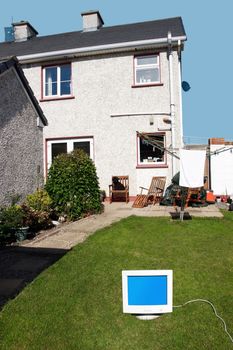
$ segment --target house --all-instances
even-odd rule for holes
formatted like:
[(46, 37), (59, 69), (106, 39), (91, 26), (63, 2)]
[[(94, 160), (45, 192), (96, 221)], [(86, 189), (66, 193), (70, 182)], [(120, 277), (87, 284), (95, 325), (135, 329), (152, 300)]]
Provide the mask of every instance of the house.
[(0, 205), (8, 205), (14, 197), (19, 195), (23, 198), (28, 194), (34, 192), (43, 182), (43, 127), (47, 124), (47, 120), (44, 115), (16, 59), (12, 58), (5, 61), (0, 62), (0, 157)]
[(233, 141), (227, 141), (223, 138), (210, 138), (209, 141), (208, 152), (209, 150), (209, 157), (210, 179), (210, 186), (216, 196), (229, 196), (233, 197)]
[[(12, 24), (13, 41), (0, 43), (0, 57), (13, 55), (17, 57), (35, 95), (49, 123), (44, 132), (44, 157), (45, 177), (55, 156), (64, 152), (69, 152), (76, 148), (83, 148), (95, 162), (101, 189), (108, 193), (108, 186), (111, 182), (112, 176), (128, 174), (130, 198), (133, 199), (139, 191), (139, 186), (149, 187), (152, 176), (166, 176), (168, 182), (179, 169), (179, 161), (175, 156), (183, 145), (181, 77), (181, 56), (186, 36), (181, 17), (106, 27), (99, 11), (82, 12), (83, 30), (40, 37), (30, 23), (23, 21)], [(152, 142), (146, 142), (144, 136), (149, 137)]]

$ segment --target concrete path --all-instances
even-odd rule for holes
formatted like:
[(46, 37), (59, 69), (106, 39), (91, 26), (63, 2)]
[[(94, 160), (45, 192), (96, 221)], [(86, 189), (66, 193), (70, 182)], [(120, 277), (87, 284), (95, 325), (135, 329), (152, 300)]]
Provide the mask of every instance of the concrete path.
[[(132, 203), (113, 203), (111, 204), (105, 204), (105, 211), (100, 215), (94, 215), (72, 223), (60, 225), (60, 227), (55, 228), (29, 242), (24, 242), (21, 246), (28, 247), (50, 248), (63, 249), (70, 249), (77, 244), (83, 242), (87, 237), (95, 232), (95, 231), (110, 225), (115, 222), (132, 215), (140, 216), (159, 217), (164, 216), (171, 217), (171, 212), (175, 212), (175, 208), (157, 205), (153, 206), (149, 206), (141, 209), (132, 208)], [(209, 205), (208, 207), (196, 208), (188, 208), (188, 211), (191, 216), (202, 217), (222, 217), (222, 215), (218, 208), (214, 205)]]

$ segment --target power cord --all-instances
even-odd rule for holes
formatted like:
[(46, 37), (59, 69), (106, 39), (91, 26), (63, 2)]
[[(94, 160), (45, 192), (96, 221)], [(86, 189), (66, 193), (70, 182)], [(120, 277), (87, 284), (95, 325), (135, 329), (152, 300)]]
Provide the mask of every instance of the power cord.
[(172, 307), (175, 308), (179, 308), (191, 303), (196, 302), (204, 302), (209, 304), (212, 308), (217, 318), (219, 318), (222, 322), (223, 323), (225, 332), (226, 332), (230, 339), (233, 344), (233, 339), (229, 332), (228, 332), (226, 324), (223, 318), (218, 315), (216, 310), (214, 306), (210, 301), (203, 299), (196, 299), (188, 301), (183, 304), (175, 306)]

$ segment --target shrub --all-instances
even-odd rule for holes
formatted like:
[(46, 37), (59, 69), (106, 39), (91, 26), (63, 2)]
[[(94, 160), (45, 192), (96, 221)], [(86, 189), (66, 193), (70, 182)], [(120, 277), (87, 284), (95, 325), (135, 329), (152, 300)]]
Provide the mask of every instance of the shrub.
[(26, 198), (26, 205), (33, 209), (40, 211), (45, 211), (49, 212), (51, 208), (52, 204), (52, 200), (48, 194), (46, 190), (40, 189), (37, 190), (37, 191), (32, 194), (28, 195)]
[(86, 215), (100, 212), (102, 208), (100, 198), (100, 191), (94, 163), (92, 161), (84, 151), (78, 149), (69, 154), (61, 154), (55, 158), (49, 171), (47, 183), (45, 187), (51, 198), (58, 213), (67, 215), (69, 219), (76, 219)]
[(36, 232), (43, 229), (47, 229), (53, 227), (53, 225), (52, 221), (50, 217), (50, 212), (39, 210), (34, 209), (25, 204), (22, 204), (22, 209), (24, 213), (24, 226), (28, 226), (30, 230), (30, 232)]
[(5, 208), (1, 208), (0, 213), (0, 222), (3, 224), (13, 228), (18, 228), (23, 226), (25, 217), (25, 214), (21, 207), (21, 206), (15, 204)]
[(0, 223), (0, 245), (4, 245), (8, 243), (10, 243), (15, 240), (15, 233), (11, 226), (6, 224)]
[(12, 206), (6, 207), (0, 209), (0, 244), (6, 244), (15, 241), (17, 229), (18, 229), (23, 226), (25, 218), (25, 214), (21, 207), (19, 205), (13, 204)]

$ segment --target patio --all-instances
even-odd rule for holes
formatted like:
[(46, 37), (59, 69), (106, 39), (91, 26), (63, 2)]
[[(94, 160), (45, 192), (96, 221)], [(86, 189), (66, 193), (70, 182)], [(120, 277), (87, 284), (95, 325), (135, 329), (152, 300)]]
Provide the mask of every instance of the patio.
[[(132, 208), (132, 202), (127, 203), (115, 202), (111, 204), (107, 203), (104, 204), (105, 209), (103, 213), (99, 215), (93, 215), (77, 221), (60, 225), (51, 230), (43, 232), (31, 241), (24, 241), (20, 246), (29, 247), (34, 247), (58, 249), (70, 249), (77, 244), (82, 242), (90, 235), (94, 233), (94, 232), (122, 219), (134, 215), (134, 216), (155, 217), (171, 217), (170, 213), (174, 213), (179, 210), (179, 208), (168, 206), (161, 206), (158, 204), (152, 205), (142, 208)], [(210, 205), (206, 207), (194, 208), (188, 207), (185, 211), (194, 217), (208, 217), (223, 218), (222, 214), (216, 205)]]

